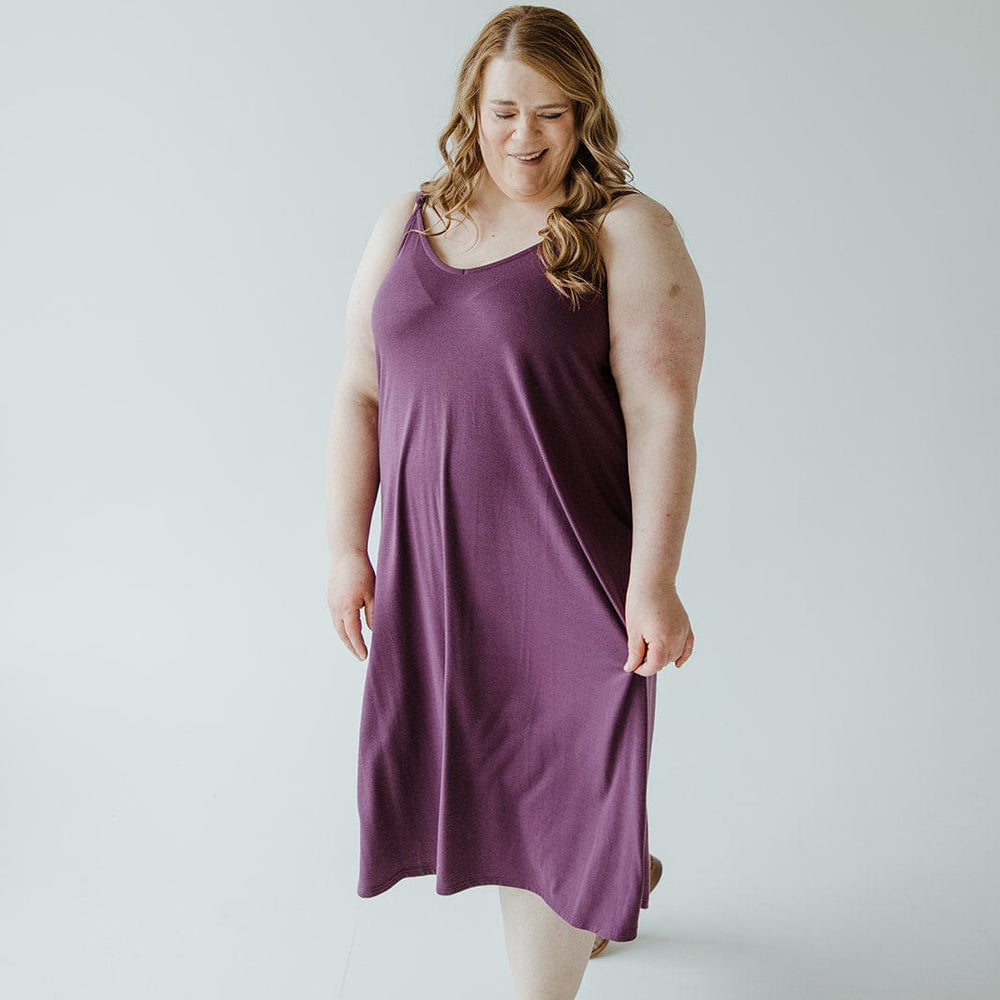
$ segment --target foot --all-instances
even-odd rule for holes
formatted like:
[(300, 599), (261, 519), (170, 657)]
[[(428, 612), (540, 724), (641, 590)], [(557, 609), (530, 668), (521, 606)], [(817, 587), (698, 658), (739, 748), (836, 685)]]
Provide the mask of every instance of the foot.
[[(663, 870), (662, 862), (657, 857), (650, 855), (650, 893), (655, 887), (661, 878)], [(590, 958), (595, 957), (605, 950), (610, 940), (595, 934), (595, 939)]]

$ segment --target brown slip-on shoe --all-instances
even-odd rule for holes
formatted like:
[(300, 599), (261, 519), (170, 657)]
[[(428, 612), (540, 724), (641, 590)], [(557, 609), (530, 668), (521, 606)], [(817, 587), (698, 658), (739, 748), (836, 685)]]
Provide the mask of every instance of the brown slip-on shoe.
[[(656, 856), (650, 855), (650, 894), (660, 880), (663, 870), (662, 862)], [(600, 954), (607, 946), (610, 940), (595, 934), (595, 940), (590, 957), (593, 958)]]

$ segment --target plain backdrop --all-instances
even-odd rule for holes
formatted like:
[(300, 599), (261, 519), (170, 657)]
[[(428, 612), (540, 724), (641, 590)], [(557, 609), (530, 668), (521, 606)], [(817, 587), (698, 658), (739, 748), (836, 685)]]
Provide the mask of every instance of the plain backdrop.
[[(327, 422), (343, 354), (346, 293), (375, 218), (388, 201), (435, 174), (459, 61), (498, 5), (452, 0), (351, 5), (296, 0), (44, 3), (0, 6), (0, 383), (2, 482), (0, 529), (0, 994), (13, 1000), (242, 1000), (512, 997), (495, 887), (438, 896), (433, 877), (409, 878), (373, 900), (357, 898), (356, 746), (365, 666), (344, 649), (327, 612), (323, 461)], [(660, 674), (649, 801), (651, 845), (666, 867), (634, 942), (614, 945), (588, 969), (580, 996), (724, 1000), (988, 1000), (1000, 992), (998, 803), (998, 322), (998, 7), (992, 2), (579, 2), (567, 7), (597, 48), (637, 185), (674, 212), (705, 287), (709, 334), (696, 419), (698, 474), (678, 586), (696, 633), (694, 658)]]

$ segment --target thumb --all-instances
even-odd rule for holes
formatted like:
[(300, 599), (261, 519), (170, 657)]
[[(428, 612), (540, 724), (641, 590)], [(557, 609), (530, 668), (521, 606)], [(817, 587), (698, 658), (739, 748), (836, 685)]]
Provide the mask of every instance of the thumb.
[(628, 642), (628, 657), (623, 668), (626, 671), (632, 671), (639, 666), (645, 656), (646, 650), (646, 643), (642, 635), (632, 636), (630, 634)]
[(372, 629), (373, 615), (374, 608), (373, 607), (373, 598), (370, 598), (365, 601), (364, 608), (365, 619), (369, 629)]

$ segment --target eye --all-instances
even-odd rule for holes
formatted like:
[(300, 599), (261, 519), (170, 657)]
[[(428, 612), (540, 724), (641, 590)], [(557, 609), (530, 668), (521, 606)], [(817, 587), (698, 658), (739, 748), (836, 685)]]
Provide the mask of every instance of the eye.
[[(539, 116), (545, 120), (557, 120), (563, 116), (564, 112), (557, 112), (559, 113), (543, 114)], [(506, 120), (517, 116), (514, 113), (508, 114), (501, 114), (495, 111), (493, 113), (495, 118), (501, 120)]]

